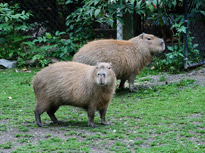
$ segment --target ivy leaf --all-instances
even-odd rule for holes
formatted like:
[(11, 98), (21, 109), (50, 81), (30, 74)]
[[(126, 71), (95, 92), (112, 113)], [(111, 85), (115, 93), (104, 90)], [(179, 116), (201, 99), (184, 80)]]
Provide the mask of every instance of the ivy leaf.
[(171, 46), (166, 47), (169, 49), (167, 50), (173, 51), (173, 47)]
[(175, 8), (177, 2), (175, 1), (177, 0), (174, 0), (172, 3)]
[(111, 27), (113, 27), (113, 23), (114, 23), (113, 19), (108, 19), (108, 22)]
[(5, 17), (5, 21), (8, 22), (8, 17)]
[(154, 6), (153, 5), (149, 5), (148, 7), (151, 12), (155, 11), (154, 10)]
[(99, 15), (100, 11), (100, 9), (96, 9), (98, 10), (95, 10), (94, 14), (95, 18)]
[(205, 11), (201, 11), (199, 12), (205, 16)]
[(45, 37), (49, 39), (52, 38), (52, 35), (49, 33), (44, 34), (47, 36)]

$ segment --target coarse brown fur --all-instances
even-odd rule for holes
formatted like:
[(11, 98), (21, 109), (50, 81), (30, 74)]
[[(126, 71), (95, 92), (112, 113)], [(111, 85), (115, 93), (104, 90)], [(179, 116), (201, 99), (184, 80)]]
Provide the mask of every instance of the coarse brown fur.
[(111, 63), (98, 63), (97, 66), (91, 66), (79, 63), (73, 62), (58, 62), (47, 67), (43, 69), (37, 73), (33, 80), (33, 86), (36, 98), (36, 104), (35, 113), (36, 121), (39, 126), (42, 126), (40, 116), (43, 112), (47, 112), (53, 122), (60, 123), (57, 119), (54, 114), (61, 105), (69, 105), (83, 108), (87, 111), (89, 120), (89, 126), (95, 127), (94, 121), (94, 117), (95, 111), (99, 110), (101, 117), (101, 123), (106, 124), (105, 120), (105, 116), (108, 105), (114, 93), (115, 89), (116, 79), (115, 74), (111, 68)]
[(142, 33), (142, 34), (127, 41), (123, 40), (115, 40), (111, 39), (103, 40), (97, 40), (90, 42), (82, 47), (73, 57), (73, 61), (87, 64), (91, 65), (95, 65), (98, 62), (112, 62), (114, 72), (115, 72), (117, 79), (121, 79), (120, 88), (124, 87), (124, 82), (128, 79), (130, 87), (130, 91), (133, 91), (134, 87), (133, 83), (136, 77), (147, 64), (151, 62), (152, 58), (156, 52), (157, 53), (162, 52), (165, 48), (165, 44), (163, 40), (153, 35), (149, 34)]

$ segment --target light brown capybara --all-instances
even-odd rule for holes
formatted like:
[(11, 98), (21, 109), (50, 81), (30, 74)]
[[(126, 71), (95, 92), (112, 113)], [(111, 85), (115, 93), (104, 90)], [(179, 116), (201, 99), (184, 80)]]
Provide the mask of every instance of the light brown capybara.
[(96, 111), (99, 111), (101, 119), (101, 124), (106, 125), (105, 116), (107, 109), (109, 103), (115, 91), (116, 77), (114, 72), (111, 67), (111, 63), (99, 63), (95, 66), (92, 66), (74, 62), (58, 62), (47, 67), (43, 69), (37, 73), (33, 80), (33, 86), (36, 98), (36, 106), (34, 112), (37, 125), (42, 126), (41, 119), (40, 115), (46, 111), (53, 122), (60, 124), (61, 122), (57, 120), (56, 116), (54, 114), (61, 105), (69, 105), (83, 108), (87, 111), (88, 115), (88, 126), (93, 127), (97, 127), (94, 123), (94, 116)]
[(73, 57), (73, 61), (90, 65), (94, 65), (98, 62), (112, 62), (112, 66), (117, 78), (121, 80), (120, 86), (118, 87), (123, 88), (124, 88), (124, 84), (127, 79), (129, 83), (129, 88), (131, 92), (134, 90), (134, 81), (136, 77), (147, 64), (151, 62), (152, 58), (155, 54), (155, 53), (159, 53), (161, 52), (165, 49), (165, 45), (164, 40), (157, 37), (153, 35), (149, 34), (142, 33), (142, 34), (127, 41), (123, 40), (115, 40), (111, 39), (97, 40), (90, 42), (82, 47)]

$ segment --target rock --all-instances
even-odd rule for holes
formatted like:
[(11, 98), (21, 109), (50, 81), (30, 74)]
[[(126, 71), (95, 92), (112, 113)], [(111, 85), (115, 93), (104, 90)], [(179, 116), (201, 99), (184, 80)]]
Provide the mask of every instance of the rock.
[(0, 59), (0, 65), (1, 65), (7, 68), (12, 68), (16, 67), (16, 65), (17, 61), (11, 61), (4, 59)]

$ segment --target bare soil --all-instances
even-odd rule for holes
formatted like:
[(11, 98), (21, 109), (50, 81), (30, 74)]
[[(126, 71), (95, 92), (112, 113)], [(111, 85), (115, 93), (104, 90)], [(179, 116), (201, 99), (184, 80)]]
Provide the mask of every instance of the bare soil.
[[(173, 74), (163, 73), (159, 75), (149, 75), (143, 78), (139, 78), (141, 79), (148, 78), (152, 79), (149, 81), (145, 81), (141, 83), (137, 83), (136, 85), (139, 85), (137, 84), (148, 87), (155, 85), (159, 85), (168, 84), (175, 82), (178, 82), (183, 79), (185, 80), (189, 79), (191, 80), (195, 80), (194, 83), (195, 84), (197, 84), (203, 86), (205, 85), (205, 66), (204, 66), (199, 69), (197, 69), (185, 72), (181, 74)], [(163, 80), (161, 79), (164, 78)]]

